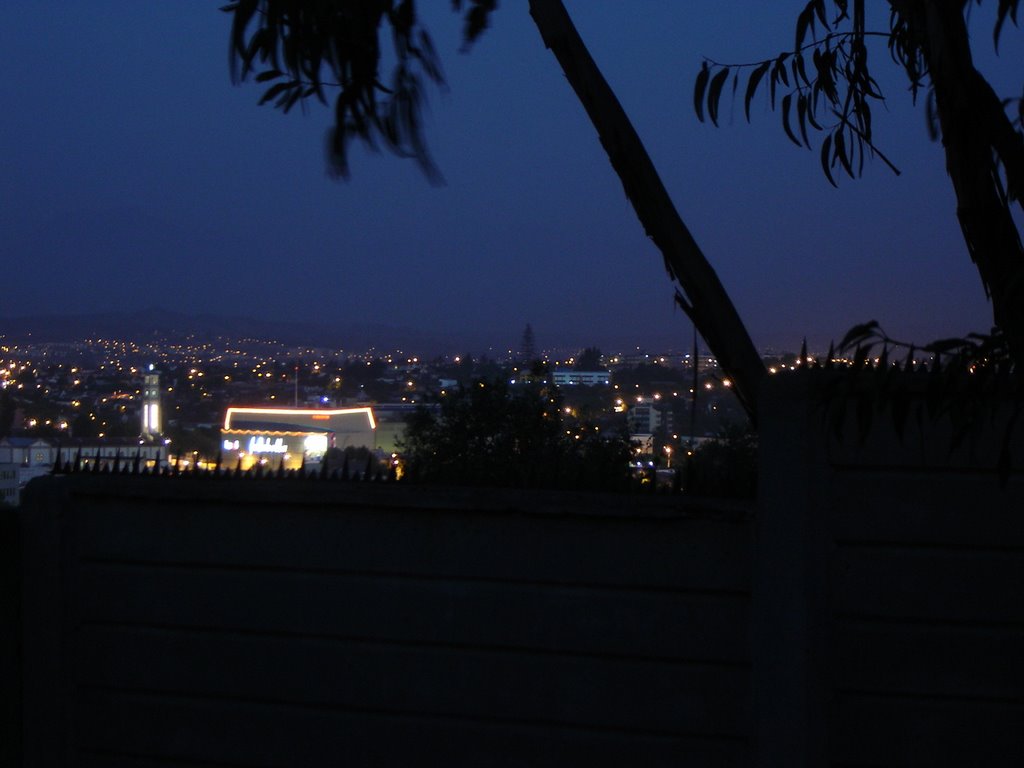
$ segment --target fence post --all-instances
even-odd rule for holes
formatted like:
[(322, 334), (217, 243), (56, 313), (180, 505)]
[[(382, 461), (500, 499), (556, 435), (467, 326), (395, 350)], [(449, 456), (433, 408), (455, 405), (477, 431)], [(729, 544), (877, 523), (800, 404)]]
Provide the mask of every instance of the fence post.
[(827, 739), (830, 686), (827, 660), (829, 613), (828, 557), (831, 547), (829, 510), (819, 507), (828, 470), (820, 437), (821, 422), (814, 412), (811, 387), (805, 376), (788, 376), (784, 379), (771, 377), (761, 389), (760, 458), (758, 502), (755, 529), (751, 622), (752, 744), (753, 766), (819, 766), (827, 763)]

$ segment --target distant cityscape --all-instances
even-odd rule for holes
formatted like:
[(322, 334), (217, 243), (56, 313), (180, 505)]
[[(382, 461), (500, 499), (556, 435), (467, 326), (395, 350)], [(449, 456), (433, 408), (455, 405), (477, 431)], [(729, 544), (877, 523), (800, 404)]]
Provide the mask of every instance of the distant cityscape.
[[(742, 429), (747, 419), (714, 359), (706, 354), (633, 350), (608, 352), (591, 347), (568, 354), (534, 349), (530, 328), (522, 348), (491, 355), (444, 355), (427, 358), (405, 350), (351, 352), (250, 337), (212, 341), (89, 339), (70, 342), (0, 343), (0, 501), (16, 504), (20, 490), (32, 477), (48, 472), (56, 461), (140, 461), (153, 465), (221, 462), (223, 466), (273, 462), (290, 467), (317, 462), (328, 448), (367, 450), (384, 462), (399, 457), (404, 421), (417, 406), (434, 407), (458, 388), (479, 381), (503, 380), (513, 387), (532, 381), (558, 387), (567, 413), (613, 432), (627, 429), (640, 460), (670, 468), (673, 457), (729, 430)], [(795, 353), (765, 356), (770, 372), (798, 365)]]

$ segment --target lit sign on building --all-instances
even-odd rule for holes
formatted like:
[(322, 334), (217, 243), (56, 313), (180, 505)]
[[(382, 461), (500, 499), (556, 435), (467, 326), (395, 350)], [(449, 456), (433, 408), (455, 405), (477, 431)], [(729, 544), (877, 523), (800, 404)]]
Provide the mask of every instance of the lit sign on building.
[(271, 461), (274, 467), (279, 464), (285, 469), (296, 469), (308, 463), (315, 465), (320, 462), (333, 443), (334, 434), (330, 432), (271, 431), (223, 430), (221, 436), (221, 446), (227, 461), (237, 461), (240, 468), (244, 470), (256, 464), (266, 464)]
[(260, 454), (267, 453), (282, 454), (286, 453), (288, 449), (282, 437), (270, 438), (262, 436), (254, 436), (250, 438), (248, 445), (248, 452), (252, 454)]
[(306, 437), (304, 441), (304, 448), (307, 453), (313, 455), (318, 455), (323, 454), (327, 451), (329, 444), (327, 435), (323, 434), (313, 434)]
[[(274, 453), (278, 454), (289, 452), (289, 447), (281, 436), (275, 438), (259, 435), (253, 435), (248, 442), (247, 451), (252, 454)], [(314, 434), (306, 436), (303, 442), (303, 447), (306, 453), (314, 455), (325, 453), (329, 446), (329, 440), (327, 434)], [(238, 451), (242, 445), (239, 440), (224, 439), (222, 443), (223, 451)]]

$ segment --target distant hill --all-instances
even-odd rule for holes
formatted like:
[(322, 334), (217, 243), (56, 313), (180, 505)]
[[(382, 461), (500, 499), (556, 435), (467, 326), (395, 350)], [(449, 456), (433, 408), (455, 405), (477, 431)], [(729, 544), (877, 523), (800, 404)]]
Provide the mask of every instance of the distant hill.
[(15, 317), (0, 317), (0, 336), (13, 343), (66, 343), (99, 338), (126, 340), (141, 343), (159, 341), (168, 343), (255, 339), (280, 342), (289, 346), (301, 345), (359, 352), (374, 348), (381, 350), (407, 349), (423, 356), (459, 351), (466, 340), (455, 341), (440, 335), (414, 329), (375, 324), (352, 324), (323, 322), (293, 322), (208, 314), (192, 315), (160, 309), (140, 311), (87, 314), (55, 314)]
[[(158, 308), (145, 310), (81, 314), (44, 314), (28, 316), (0, 317), (0, 341), (19, 344), (46, 343), (71, 343), (100, 338), (144, 343), (201, 343), (223, 341), (242, 343), (246, 341), (278, 342), (287, 346), (320, 347), (357, 354), (369, 351), (385, 352), (398, 350), (426, 357), (438, 355), (470, 353), (501, 357), (506, 349), (519, 348), (521, 328), (503, 333), (488, 333), (477, 326), (445, 330), (326, 319), (306, 322), (211, 314), (194, 315)], [(579, 334), (572, 340), (559, 328), (545, 328), (540, 336), (542, 349), (572, 355), (586, 346), (598, 346), (608, 353), (637, 349), (635, 336), (627, 331), (603, 339)], [(647, 332), (641, 335), (645, 350), (664, 354), (673, 351), (688, 352), (687, 334), (668, 329), (661, 332)]]

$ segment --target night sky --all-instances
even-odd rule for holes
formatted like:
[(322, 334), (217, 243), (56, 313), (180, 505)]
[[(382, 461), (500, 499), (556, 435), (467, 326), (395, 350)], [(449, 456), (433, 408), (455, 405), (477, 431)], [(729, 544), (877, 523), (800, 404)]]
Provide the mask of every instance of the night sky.
[[(532, 323), (539, 346), (685, 347), (691, 334), (655, 248), (645, 237), (587, 118), (529, 17), (525, 0), (503, 1), (490, 29), (468, 54), (459, 53), (462, 24), (445, 0), (418, 3), (445, 65), (450, 90), (432, 93), (427, 136), (447, 185), (432, 187), (413, 162), (356, 149), (350, 182), (333, 181), (326, 175), (323, 148), (331, 111), (312, 103), (305, 115), (256, 106), (262, 87), (231, 85), (228, 69), (228, 18), (214, 2), (140, 2), (136, 0), (5, 0), (0, 35), (0, 144), (0, 243), (5, 275), (0, 317), (161, 307), (180, 311), (345, 323), (382, 323), (449, 335), (458, 344), (517, 345), (525, 323)], [(875, 109), (877, 142), (904, 173), (897, 178), (876, 160), (861, 179), (828, 186), (814, 153), (792, 146), (761, 100), (748, 126), (740, 105), (725, 110), (722, 129), (699, 123), (692, 109), (692, 88), (703, 54), (720, 61), (752, 61), (792, 46), (793, 22), (804, 2), (609, 0), (566, 1), (582, 35), (633, 120), (679, 209), (731, 294), (757, 345), (796, 349), (803, 335), (820, 348), (855, 323), (877, 318), (893, 336), (921, 342), (990, 328), (991, 312), (961, 238), (940, 146), (928, 141), (922, 108), (914, 106), (883, 45), (872, 52), (889, 107)], [(1019, 94), (1024, 33), (1008, 27), (998, 60), (992, 56), (990, 1), (972, 19), (978, 63), (1001, 95)]]

